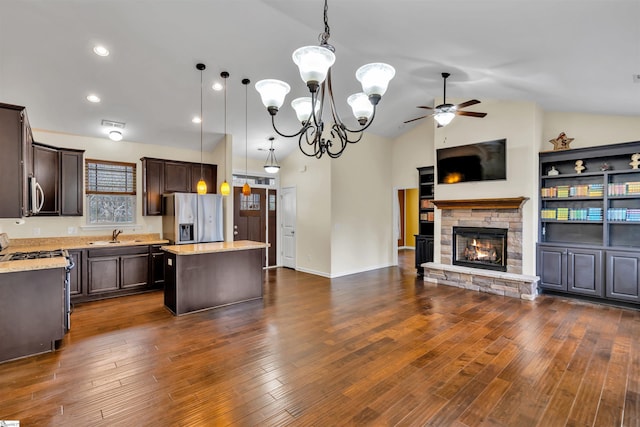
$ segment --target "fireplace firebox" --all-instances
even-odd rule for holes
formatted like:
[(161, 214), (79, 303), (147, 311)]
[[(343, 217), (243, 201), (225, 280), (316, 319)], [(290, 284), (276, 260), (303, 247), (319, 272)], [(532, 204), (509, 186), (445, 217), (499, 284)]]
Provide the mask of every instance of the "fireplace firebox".
[(501, 271), (507, 272), (507, 229), (500, 228), (478, 227), (453, 227), (453, 264), (458, 265), (476, 268)]

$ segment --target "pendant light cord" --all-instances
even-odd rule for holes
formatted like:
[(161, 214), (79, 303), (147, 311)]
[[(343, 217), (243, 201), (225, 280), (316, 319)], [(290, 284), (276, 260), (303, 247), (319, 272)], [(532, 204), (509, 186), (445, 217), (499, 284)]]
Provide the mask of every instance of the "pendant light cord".
[(200, 129), (200, 159), (201, 161), (200, 180), (203, 181), (203, 71), (204, 67), (200, 71)]

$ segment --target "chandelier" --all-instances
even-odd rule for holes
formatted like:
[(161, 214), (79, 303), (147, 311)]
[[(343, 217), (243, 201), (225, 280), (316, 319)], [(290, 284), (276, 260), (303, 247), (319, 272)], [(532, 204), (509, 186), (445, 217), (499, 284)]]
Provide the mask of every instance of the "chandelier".
[[(335, 61), (334, 47), (328, 43), (330, 32), (327, 14), (328, 8), (326, 0), (324, 4), (324, 32), (319, 35), (320, 45), (302, 47), (294, 51), (292, 57), (294, 62), (299, 68), (300, 76), (307, 86), (311, 96), (294, 99), (291, 103), (302, 126), (295, 134), (286, 134), (279, 131), (275, 123), (275, 117), (291, 87), (287, 83), (279, 80), (269, 79), (258, 81), (255, 86), (261, 97), (263, 103), (271, 116), (273, 129), (280, 135), (288, 138), (299, 137), (299, 148), (306, 156), (320, 158), (326, 153), (331, 158), (339, 157), (349, 143), (356, 143), (361, 140), (363, 133), (373, 122), (377, 105), (387, 89), (389, 82), (395, 75), (395, 69), (386, 63), (372, 63), (364, 65), (355, 72), (356, 79), (361, 82), (363, 92), (351, 95), (346, 99), (360, 127), (351, 130), (343, 121), (336, 110), (332, 86), (331, 67)], [(325, 105), (329, 103), (329, 109), (333, 122), (325, 135), (325, 124), (323, 120), (323, 113)]]

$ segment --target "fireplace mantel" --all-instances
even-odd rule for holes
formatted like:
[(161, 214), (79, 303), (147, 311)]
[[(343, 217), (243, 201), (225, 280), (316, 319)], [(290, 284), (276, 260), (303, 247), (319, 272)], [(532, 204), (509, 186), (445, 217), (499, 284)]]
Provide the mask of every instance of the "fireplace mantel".
[(433, 204), (440, 209), (514, 209), (518, 209), (530, 198), (526, 197), (516, 197), (512, 198), (475, 199), (447, 200), (434, 200)]

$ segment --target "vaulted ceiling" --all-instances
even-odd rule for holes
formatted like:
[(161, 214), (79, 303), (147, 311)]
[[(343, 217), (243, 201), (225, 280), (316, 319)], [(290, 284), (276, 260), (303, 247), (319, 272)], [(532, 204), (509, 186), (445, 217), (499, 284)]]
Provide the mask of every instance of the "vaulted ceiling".
[[(0, 5), (0, 102), (26, 105), (33, 128), (104, 138), (100, 124), (103, 119), (126, 123), (124, 140), (199, 149), (199, 126), (190, 122), (200, 109), (200, 76), (194, 64), (205, 62), (204, 127), (206, 148), (213, 147), (225, 130), (223, 93), (210, 89), (222, 70), (232, 74), (227, 81), (227, 130), (234, 135), (234, 152), (243, 156), (246, 132), (249, 157), (264, 157), (270, 136), (276, 136), (275, 148), (281, 158), (298, 146), (294, 140), (277, 137), (253, 84), (260, 79), (275, 78), (287, 81), (293, 88), (276, 120), (287, 133), (299, 126), (288, 103), (296, 97), (308, 95), (290, 55), (299, 46), (318, 44), (318, 35), (323, 29), (323, 1), (315, 0), (1, 0)], [(526, 100), (537, 103), (545, 110), (640, 116), (640, 85), (633, 77), (640, 74), (640, 0), (329, 0), (328, 17), (337, 58), (333, 71), (337, 107), (347, 122), (354, 124), (345, 98), (360, 89), (353, 72), (367, 62), (388, 62), (397, 72), (380, 104), (371, 132), (388, 137), (396, 137), (421, 121), (406, 126), (403, 122), (421, 114), (416, 105), (431, 104), (442, 92), (441, 72), (450, 72), (446, 95), (466, 99)], [(95, 44), (106, 45), (112, 54), (103, 58), (91, 52)], [(85, 99), (90, 92), (100, 95), (101, 103), (91, 104)], [(241, 79), (252, 80), (246, 91)], [(482, 111), (481, 105), (469, 109)]]

